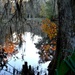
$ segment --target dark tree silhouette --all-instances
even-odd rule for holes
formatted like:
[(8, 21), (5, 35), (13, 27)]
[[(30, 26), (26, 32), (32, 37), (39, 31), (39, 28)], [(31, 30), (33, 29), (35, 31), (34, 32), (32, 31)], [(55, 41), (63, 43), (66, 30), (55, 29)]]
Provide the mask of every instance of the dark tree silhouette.
[[(57, 41), (57, 48), (54, 58), (50, 64), (49, 64), (48, 68), (49, 74), (47, 75), (54, 75), (55, 71), (55, 69), (59, 66), (61, 62), (66, 56), (71, 55), (69, 53), (65, 51), (64, 49), (68, 49), (66, 50), (71, 49), (72, 51), (73, 48), (71, 44), (71, 40), (69, 40), (73, 37), (71, 37), (72, 33), (72, 28), (73, 30), (72, 23), (73, 25), (72, 20), (74, 20), (72, 16), (73, 14), (72, 15), (72, 10), (71, 1), (73, 0), (58, 0), (58, 12), (59, 18), (58, 16), (59, 22), (59, 27)], [(63, 52), (63, 50), (64, 51), (64, 55)]]

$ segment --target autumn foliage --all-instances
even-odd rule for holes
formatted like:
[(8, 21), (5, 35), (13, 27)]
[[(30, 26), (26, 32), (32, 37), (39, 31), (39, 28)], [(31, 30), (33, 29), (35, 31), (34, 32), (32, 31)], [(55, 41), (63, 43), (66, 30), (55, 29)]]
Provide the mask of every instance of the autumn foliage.
[(4, 49), (6, 53), (13, 53), (15, 46), (12, 42), (8, 42), (10, 43), (7, 43), (4, 45)]
[(55, 38), (57, 35), (57, 25), (53, 22), (52, 22), (48, 19), (44, 19), (42, 22), (41, 28), (43, 32), (47, 34), (50, 39)]
[(50, 39), (51, 40), (52, 40), (50, 43), (51, 44), (53, 45), (54, 43), (55, 46), (51, 47), (53, 46), (47, 45), (45, 46), (44, 50), (50, 50), (48, 49), (55, 50), (56, 50), (56, 45), (56, 40), (53, 40), (52, 39), (58, 37), (57, 36), (57, 28), (58, 28), (56, 24), (53, 22), (52, 22), (48, 19), (44, 19), (42, 22), (41, 28), (43, 32), (47, 34)]
[(57, 35), (57, 31), (58, 27), (55, 23), (50, 21), (50, 20), (46, 18), (47, 19), (42, 20), (41, 30), (46, 34), (48, 35), (45, 37), (44, 37), (43, 41), (39, 42), (41, 43), (42, 42), (41, 46), (40, 47), (38, 46), (40, 50), (39, 52), (40, 56), (41, 60), (42, 58), (42, 62), (48, 61), (53, 59), (50, 58), (52, 57), (50, 56), (54, 56), (56, 48)]
[(6, 53), (13, 53), (17, 44), (18, 46), (21, 40), (21, 44), (22, 42), (26, 42), (24, 39), (23, 41), (22, 34), (16, 35), (18, 36), (14, 38), (17, 39), (14, 43), (13, 40), (9, 39), (11, 38), (10, 35), (11, 34), (7, 34), (5, 38), (5, 40), (4, 47), (3, 47)]

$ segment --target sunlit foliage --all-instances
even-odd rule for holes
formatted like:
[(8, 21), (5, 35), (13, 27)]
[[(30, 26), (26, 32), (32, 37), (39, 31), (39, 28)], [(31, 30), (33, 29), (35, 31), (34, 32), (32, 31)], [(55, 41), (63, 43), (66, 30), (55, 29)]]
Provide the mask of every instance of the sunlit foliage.
[(43, 32), (47, 34), (50, 39), (52, 39), (56, 37), (57, 35), (57, 25), (53, 22), (52, 22), (48, 19), (44, 19), (42, 22), (41, 28)]

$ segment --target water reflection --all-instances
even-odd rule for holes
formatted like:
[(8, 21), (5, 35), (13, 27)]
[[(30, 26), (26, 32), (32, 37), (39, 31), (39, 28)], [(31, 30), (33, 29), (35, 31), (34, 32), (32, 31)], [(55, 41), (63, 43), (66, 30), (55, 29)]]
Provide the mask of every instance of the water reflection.
[[(39, 66), (39, 71), (43, 70), (42, 71), (42, 72), (41, 75), (44, 75), (42, 73), (45, 73), (45, 70), (47, 73), (47, 67), (50, 62), (51, 61), (45, 62), (47, 63), (39, 64), (38, 61), (40, 60), (38, 52), (39, 50), (35, 47), (34, 43), (37, 43), (41, 38), (42, 40), (42, 37), (35, 35), (32, 40), (32, 33), (28, 32), (24, 33), (25, 34), (21, 37), (27, 42), (23, 42), (22, 46), (21, 47), (20, 49), (18, 46), (17, 46), (19, 53), (17, 53), (17, 54), (12, 56), (7, 65), (8, 65), (8, 71), (9, 69), (12, 74), (13, 71), (13, 67), (19, 71), (23, 70), (22, 69), (22, 66), (25, 62), (26, 60), (28, 63), (28, 65), (33, 65), (31, 66), (35, 68), (35, 73), (36, 71), (37, 66)], [(1, 71), (0, 74), (4, 74), (5, 72), (3, 71)], [(12, 75), (10, 74), (9, 74), (6, 72), (6, 73), (7, 75)]]

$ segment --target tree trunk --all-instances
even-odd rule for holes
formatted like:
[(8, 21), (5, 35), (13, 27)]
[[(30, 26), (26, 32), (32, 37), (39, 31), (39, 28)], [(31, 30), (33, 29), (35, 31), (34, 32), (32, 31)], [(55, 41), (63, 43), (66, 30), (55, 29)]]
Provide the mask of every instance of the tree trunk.
[[(72, 17), (73, 19), (72, 15), (71, 2), (71, 0), (58, 0), (58, 12), (59, 18), (58, 16), (59, 20), (59, 27), (57, 41), (57, 48), (54, 58), (51, 63), (50, 63), (48, 68), (49, 70), (49, 75), (54, 75), (54, 73), (55, 69), (60, 65), (58, 63), (62, 62), (61, 61), (61, 59), (62, 61), (64, 57), (65, 58), (68, 54), (68, 52), (64, 51), (64, 56), (63, 54), (63, 50), (66, 49), (72, 49), (71, 43), (70, 38), (71, 40), (71, 32), (73, 28), (71, 27), (73, 27), (72, 24)], [(60, 62), (59, 60), (60, 59)]]

